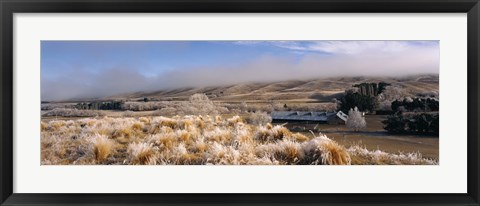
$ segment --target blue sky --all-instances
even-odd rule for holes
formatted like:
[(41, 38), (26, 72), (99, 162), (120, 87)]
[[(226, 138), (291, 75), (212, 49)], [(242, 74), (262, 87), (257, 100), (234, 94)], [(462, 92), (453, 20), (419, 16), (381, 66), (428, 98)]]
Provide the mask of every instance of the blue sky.
[(385, 75), (389, 76), (408, 75), (418, 73), (438, 73), (439, 55), (439, 41), (433, 41), (41, 41), (41, 50), (42, 100), (51, 100), (90, 97), (100, 97), (130, 92), (157, 90), (191, 86), (209, 86), (264, 81), (277, 81), (296, 79), (364, 75)]
[(291, 50), (268, 44), (256, 44), (238, 42), (194, 41), (173, 42), (169, 41), (60, 41), (42, 41), (42, 77), (47, 78), (61, 78), (63, 73), (74, 70), (81, 70), (95, 73), (105, 70), (116, 68), (120, 69), (125, 68), (134, 69), (143, 75), (148, 76), (154, 76), (170, 70), (183, 69), (197, 67), (229, 65), (235, 65), (254, 60), (258, 57), (263, 55), (288, 56), (301, 56), (304, 54)]

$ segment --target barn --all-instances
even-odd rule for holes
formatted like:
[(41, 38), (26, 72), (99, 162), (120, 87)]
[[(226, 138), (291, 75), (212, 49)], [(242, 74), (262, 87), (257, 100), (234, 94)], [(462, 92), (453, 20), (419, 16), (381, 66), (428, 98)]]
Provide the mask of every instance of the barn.
[(290, 111), (275, 111), (271, 113), (272, 122), (281, 123), (295, 122), (312, 123), (335, 124), (345, 124), (345, 122), (348, 117), (347, 115), (340, 111), (338, 112), (310, 112)]

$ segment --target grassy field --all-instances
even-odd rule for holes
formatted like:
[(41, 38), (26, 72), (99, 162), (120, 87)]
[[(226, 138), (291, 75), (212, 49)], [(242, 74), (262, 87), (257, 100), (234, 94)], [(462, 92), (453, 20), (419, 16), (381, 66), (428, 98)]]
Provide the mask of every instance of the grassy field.
[[(371, 79), (341, 78), (334, 80), (290, 81), (273, 83), (251, 84), (204, 88), (182, 89), (149, 93), (140, 93), (106, 98), (113, 100), (122, 100), (122, 107), (117, 110), (78, 110), (72, 107), (77, 103), (71, 102), (50, 102), (42, 112), (42, 164), (234, 164), (256, 165), (289, 164), (439, 164), (439, 138), (431, 136), (395, 135), (385, 132), (382, 122), (387, 116), (377, 115), (365, 115), (367, 127), (355, 132), (344, 124), (307, 124), (303, 123), (269, 124), (252, 121), (254, 115), (264, 115), (271, 119), (267, 114), (276, 111), (338, 111), (338, 102), (334, 100), (355, 82), (364, 82)], [(389, 80), (392, 84), (402, 85), (406, 93), (411, 95), (428, 91), (438, 91), (438, 75), (429, 79)]]
[[(383, 128), (382, 120), (387, 116), (379, 115), (366, 115), (367, 127), (361, 131), (355, 132), (341, 124), (337, 125), (325, 124), (299, 124), (291, 123), (284, 125), (287, 128), (300, 133), (310, 138), (312, 137), (311, 131), (324, 134), (329, 138), (346, 147), (359, 146), (372, 151), (379, 150), (394, 154), (415, 153), (420, 153), (423, 157), (439, 161), (439, 138), (432, 136), (406, 135), (399, 135), (387, 133)], [(75, 120), (84, 119), (81, 117), (42, 117), (43, 122), (48, 122), (54, 120)], [(145, 117), (154, 118), (154, 111), (141, 111), (139, 112), (133, 112), (133, 116), (138, 117)], [(104, 111), (107, 116), (114, 118), (123, 118), (125, 114), (123, 111)], [(223, 114), (221, 118), (231, 118), (236, 114)], [(248, 114), (242, 114), (238, 116), (244, 119), (248, 118)], [(301, 130), (297, 131), (299, 127)]]
[(309, 135), (309, 130), (320, 132), (326, 135), (331, 139), (346, 147), (359, 146), (364, 147), (369, 150), (381, 150), (387, 152), (396, 154), (409, 153), (420, 153), (423, 157), (438, 160), (439, 158), (439, 138), (435, 136), (405, 135), (390, 134), (384, 130), (382, 122), (387, 117), (383, 115), (366, 115), (367, 127), (361, 131), (355, 132), (343, 125), (317, 124), (287, 124), (286, 127), (291, 129), (300, 127), (306, 131), (302, 134)]
[(366, 164), (439, 164), (433, 158), (423, 158), (418, 152), (397, 154), (376, 150), (371, 150), (360, 145), (342, 145), (340, 141), (329, 138), (327, 133), (314, 135), (292, 132), (287, 128), (280, 125), (254, 125), (246, 123), (241, 117), (235, 116), (228, 118), (220, 116), (213, 117), (206, 116), (171, 117), (107, 117), (67, 119), (43, 118), (41, 124), (41, 156), (43, 165), (63, 165), (78, 164), (82, 165), (103, 164), (158, 164), (229, 165), (297, 165)]

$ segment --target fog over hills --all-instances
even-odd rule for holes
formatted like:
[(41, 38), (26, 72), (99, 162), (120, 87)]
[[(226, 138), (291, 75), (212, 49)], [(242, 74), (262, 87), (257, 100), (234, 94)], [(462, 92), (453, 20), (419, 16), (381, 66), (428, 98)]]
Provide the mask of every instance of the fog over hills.
[[(367, 79), (375, 77), (392, 78), (425, 74), (439, 75), (439, 50), (438, 41), (272, 41), (234, 42), (180, 42), (174, 47), (165, 43), (149, 42), (142, 46), (135, 43), (112, 42), (113, 46), (108, 43), (90, 43), (85, 47), (83, 42), (73, 46), (71, 42), (65, 42), (61, 45), (52, 45), (42, 41), (42, 66), (41, 97), (43, 101), (129, 96), (180, 97), (196, 92), (213, 93), (223, 96), (227, 94), (249, 94), (252, 98), (263, 93), (275, 92), (293, 94), (303, 97), (316, 92), (334, 92), (352, 83), (347, 79), (360, 76)], [(161, 50), (152, 50), (151, 46)], [(421, 89), (423, 85), (417, 85)]]

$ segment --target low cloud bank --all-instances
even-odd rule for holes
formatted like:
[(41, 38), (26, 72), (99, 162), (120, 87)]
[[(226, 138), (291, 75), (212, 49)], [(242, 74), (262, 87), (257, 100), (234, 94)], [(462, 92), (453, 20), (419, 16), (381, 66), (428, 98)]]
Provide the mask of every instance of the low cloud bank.
[[(266, 55), (240, 65), (233, 66), (229, 65), (214, 67), (195, 67), (178, 69), (152, 76), (143, 75), (135, 68), (128, 68), (118, 69), (114, 68), (97, 73), (90, 73), (82, 71), (77, 71), (61, 74), (62, 78), (52, 79), (42, 79), (41, 86), (41, 96), (43, 101), (64, 100), (76, 98), (94, 98), (141, 91), (152, 91), (188, 87), (198, 87), (235, 84), (249, 82), (282, 81), (282, 80), (358, 76), (390, 76), (394, 77), (419, 74), (439, 74), (439, 46), (429, 46), (427, 47), (408, 47), (395, 50), (376, 50), (372, 49), (358, 50), (354, 53), (350, 52), (327, 54), (306, 53), (300, 57), (294, 55), (288, 56), (278, 56)], [(330, 48), (334, 50), (340, 50), (344, 48)], [(301, 48), (295, 51), (303, 52)]]

